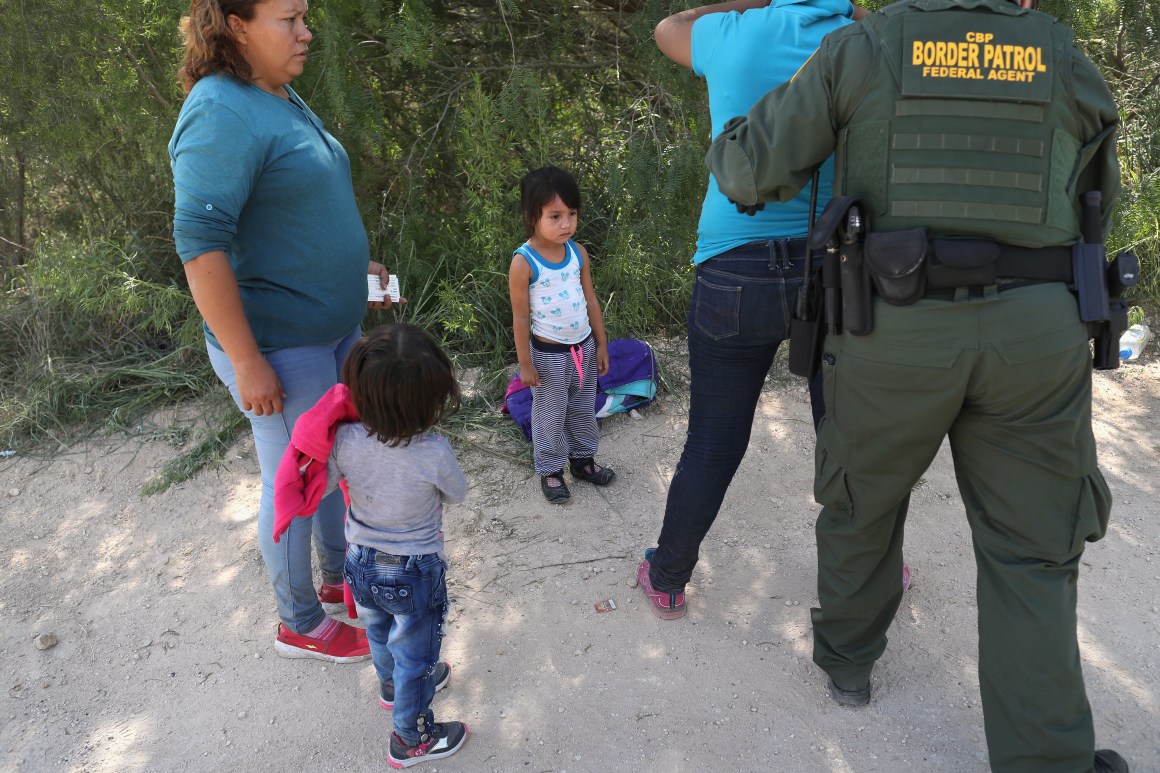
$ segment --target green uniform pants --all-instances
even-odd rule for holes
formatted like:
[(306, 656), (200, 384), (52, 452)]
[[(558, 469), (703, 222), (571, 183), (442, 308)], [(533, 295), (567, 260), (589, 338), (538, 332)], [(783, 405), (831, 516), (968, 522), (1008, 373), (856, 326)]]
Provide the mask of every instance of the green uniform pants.
[(1086, 542), (1104, 535), (1112, 499), (1097, 465), (1091, 422), (1091, 371), (1086, 326), (1079, 322), (1076, 301), (1062, 283), (1045, 283), (1001, 292), (960, 289), (952, 300), (925, 299), (909, 307), (893, 307), (875, 298), (874, 330), (869, 336), (829, 335), (823, 360), (826, 416), (819, 430), (816, 458), (815, 499), (824, 506), (816, 524), (819, 608), (813, 610), (814, 660), (844, 690), (864, 687), (887, 642), (886, 632), (900, 604), (904, 525), (911, 491), (948, 435), (960, 491), (971, 527), (977, 568), (979, 675), (990, 761), (994, 771), (1091, 771), (1095, 737), (1082, 677), (1076, 629), (1078, 563)]

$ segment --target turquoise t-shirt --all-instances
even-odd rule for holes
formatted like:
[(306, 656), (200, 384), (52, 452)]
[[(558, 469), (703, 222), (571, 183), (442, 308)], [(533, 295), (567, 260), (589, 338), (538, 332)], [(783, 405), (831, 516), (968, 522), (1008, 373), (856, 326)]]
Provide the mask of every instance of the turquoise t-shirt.
[[(288, 86), (289, 102), (223, 73), (198, 80), (184, 102), (169, 147), (175, 190), (174, 236), (177, 252), (183, 263), (209, 251), (225, 250), (237, 280), (246, 316), (262, 351), (321, 343), (343, 337), (360, 324), (367, 308), (368, 237), (355, 201), (348, 155), (315, 115)], [(218, 345), (207, 326), (207, 339)]]
[[(746, 114), (757, 100), (792, 76), (814, 52), (826, 34), (852, 22), (853, 8), (848, 0), (774, 0), (768, 7), (735, 12), (705, 14), (694, 22), (691, 34), (692, 70), (706, 79), (708, 89), (712, 136), (716, 138), (730, 118)], [(697, 264), (723, 252), (752, 241), (806, 236), (808, 224), (810, 185), (795, 198), (784, 203), (766, 203), (764, 210), (753, 216), (740, 214), (720, 191), (711, 173), (698, 227), (697, 248), (692, 261)], [(818, 212), (832, 197), (833, 158), (819, 169)]]

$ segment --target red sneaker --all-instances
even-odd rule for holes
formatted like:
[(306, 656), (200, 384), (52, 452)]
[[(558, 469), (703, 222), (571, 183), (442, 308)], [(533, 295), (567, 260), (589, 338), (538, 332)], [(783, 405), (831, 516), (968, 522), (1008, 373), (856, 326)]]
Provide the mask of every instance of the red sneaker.
[(344, 598), (344, 587), (343, 583), (332, 584), (323, 582), (318, 592), (318, 598), (325, 612), (329, 615), (346, 615), (346, 608)]
[(369, 644), (364, 630), (336, 620), (337, 625), (329, 638), (316, 638), (291, 632), (284, 624), (280, 624), (274, 646), (277, 653), (281, 656), (289, 658), (314, 658), (341, 664), (362, 661), (370, 658)]

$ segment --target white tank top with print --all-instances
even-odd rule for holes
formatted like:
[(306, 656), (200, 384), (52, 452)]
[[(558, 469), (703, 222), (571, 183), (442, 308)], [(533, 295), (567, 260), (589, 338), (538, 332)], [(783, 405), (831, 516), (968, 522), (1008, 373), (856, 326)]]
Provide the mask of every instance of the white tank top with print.
[(528, 261), (532, 271), (532, 277), (529, 287), (529, 296), (532, 334), (542, 339), (564, 344), (575, 344), (583, 341), (591, 334), (591, 330), (581, 280), (582, 257), (574, 242), (570, 239), (565, 246), (565, 259), (559, 263), (549, 262), (526, 243), (516, 250)]

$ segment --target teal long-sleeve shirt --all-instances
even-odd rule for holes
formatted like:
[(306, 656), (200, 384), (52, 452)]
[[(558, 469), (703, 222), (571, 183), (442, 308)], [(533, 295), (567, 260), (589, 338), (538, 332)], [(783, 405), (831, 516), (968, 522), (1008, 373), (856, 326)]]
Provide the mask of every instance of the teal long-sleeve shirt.
[[(190, 92), (182, 108), (169, 147), (175, 190), (174, 240), (183, 264), (207, 252), (224, 250), (238, 282), (243, 308), (261, 351), (322, 343), (342, 337), (361, 323), (367, 304), (366, 274), (370, 247), (354, 196), (348, 155), (315, 115), (290, 88), (287, 101), (228, 75), (217, 74), (201, 79)], [(218, 345), (207, 326), (207, 339)]]

